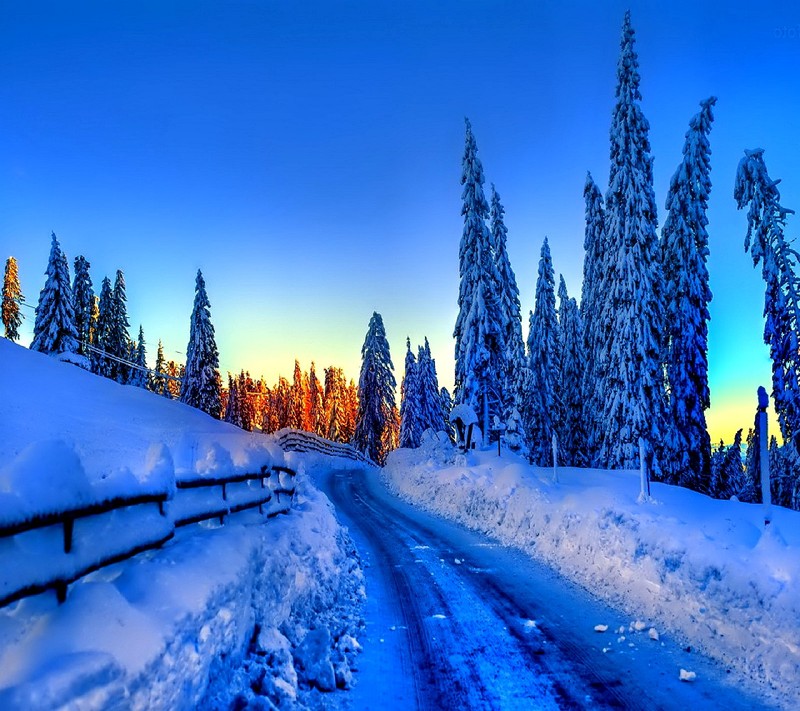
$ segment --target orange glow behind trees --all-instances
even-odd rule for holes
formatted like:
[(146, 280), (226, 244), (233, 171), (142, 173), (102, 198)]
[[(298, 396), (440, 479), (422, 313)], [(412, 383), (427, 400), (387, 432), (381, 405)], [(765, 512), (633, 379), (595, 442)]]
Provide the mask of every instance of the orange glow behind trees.
[[(260, 430), (266, 433), (272, 433), (284, 428), (290, 428), (308, 431), (338, 442), (349, 442), (353, 435), (358, 407), (357, 387), (352, 379), (348, 381), (342, 369), (332, 366), (324, 369), (324, 382), (319, 382), (314, 361), (307, 372), (301, 369), (299, 361), (295, 360), (292, 381), (282, 376), (273, 387), (268, 387), (263, 377), (257, 382), (253, 380), (248, 372), (243, 371), (237, 376), (229, 376), (229, 387), (222, 392), (223, 410), (226, 414), (225, 420), (249, 431)], [(227, 407), (234, 397), (233, 407)]]

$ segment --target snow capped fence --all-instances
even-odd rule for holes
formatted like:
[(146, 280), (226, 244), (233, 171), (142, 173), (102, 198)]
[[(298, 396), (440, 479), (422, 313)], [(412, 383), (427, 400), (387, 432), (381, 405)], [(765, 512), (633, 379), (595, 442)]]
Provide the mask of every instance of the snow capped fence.
[(335, 457), (341, 457), (376, 466), (369, 458), (349, 444), (335, 442), (306, 431), (290, 429), (285, 429), (276, 433), (278, 444), (284, 451), (307, 452), (314, 452)]
[(218, 519), (221, 525), (231, 514), (255, 508), (268, 518), (289, 512), (295, 493), (295, 471), (282, 465), (263, 466), (259, 473), (240, 473), (227, 476), (197, 476), (174, 481), (174, 493), (166, 488), (159, 492), (130, 496), (121, 496), (57, 510), (34, 512), (22, 509), (0, 515), (0, 607), (47, 590), (55, 590), (59, 601), (64, 601), (70, 584), (90, 573), (162, 545), (174, 536), (176, 528), (205, 520)]
[[(295, 492), (294, 471), (286, 467), (276, 466), (262, 467), (260, 473), (246, 473), (223, 477), (202, 477), (184, 478), (176, 482), (177, 493), (171, 508), (176, 527), (207, 520), (218, 519), (222, 525), (226, 517), (234, 513), (254, 508), (271, 518), (281, 513), (288, 513)], [(279, 499), (283, 494), (284, 500)]]

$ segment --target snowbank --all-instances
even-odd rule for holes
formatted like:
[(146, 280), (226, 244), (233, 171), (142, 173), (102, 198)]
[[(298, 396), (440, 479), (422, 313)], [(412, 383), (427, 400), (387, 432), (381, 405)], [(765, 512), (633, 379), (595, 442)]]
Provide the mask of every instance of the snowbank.
[[(333, 688), (349, 686), (364, 585), (351, 542), (337, 523), (327, 500), (306, 482), (300, 484), (297, 506), (290, 515), (265, 524), (247, 523), (248, 513), (218, 529), (199, 526), (183, 529), (167, 547), (99, 572), (73, 585), (67, 602), (59, 607), (52, 595), (37, 596), (0, 611), (0, 709), (105, 708), (119, 704), (130, 709), (230, 708), (235, 698), (269, 700), (277, 705), (291, 700), (302, 708), (332, 678)], [(307, 648), (315, 650), (312, 661)]]
[(457, 456), (447, 444), (427, 438), (421, 449), (392, 452), (382, 475), (390, 488), (402, 498), (513, 545), (540, 559), (608, 601), (701, 649), (742, 674), (766, 685), (790, 708), (800, 697), (800, 512), (776, 508), (771, 527), (764, 529), (761, 509), (757, 505), (715, 500), (679, 487), (653, 484), (653, 502), (637, 503), (640, 488), (638, 473), (559, 468), (559, 483), (552, 482), (552, 468), (536, 469), (511, 453), (480, 452)]
[[(290, 515), (267, 521), (253, 510), (234, 514), (221, 526), (208, 523), (186, 526), (161, 548), (94, 572), (70, 586), (66, 602), (59, 606), (52, 591), (0, 608), (0, 709), (101, 708), (163, 709), (226, 708), (249, 701), (255, 706), (308, 706), (320, 691), (349, 686), (364, 593), (360, 564), (349, 537), (336, 521), (329, 503), (302, 474)], [(65, 509), (122, 497), (156, 493), (174, 495), (177, 482), (261, 471), (261, 467), (288, 463), (273, 439), (219, 422), (199, 411), (135, 387), (123, 386), (0, 338), (0, 390), (4, 395), (0, 448), (0, 526)], [(104, 552), (162, 534), (158, 526), (171, 528), (177, 497), (162, 515), (157, 504), (113, 511), (75, 523), (72, 552), (65, 553), (61, 525), (0, 539), (0, 587), (25, 575), (32, 580), (45, 568), (86, 565), (91, 542), (102, 542)], [(260, 495), (260, 483), (240, 482), (230, 487), (228, 504), (238, 504)], [(291, 455), (289, 466), (305, 472), (330, 460)], [(291, 484), (280, 472), (279, 487)]]
[(261, 466), (283, 463), (283, 454), (273, 439), (220, 422), (198, 410), (132, 386), (124, 386), (0, 338), (0, 392), (4, 393), (0, 450), (0, 526), (18, 519), (119, 497), (171, 492), (177, 479), (259, 471)]

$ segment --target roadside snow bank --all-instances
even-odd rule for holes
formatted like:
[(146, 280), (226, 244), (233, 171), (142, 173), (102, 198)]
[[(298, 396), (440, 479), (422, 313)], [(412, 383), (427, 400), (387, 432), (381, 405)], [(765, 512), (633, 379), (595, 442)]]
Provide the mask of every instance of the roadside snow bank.
[(0, 611), (0, 709), (105, 708), (119, 705), (133, 709), (226, 709), (245, 701), (291, 708), (306, 708), (318, 690), (349, 687), (364, 594), (361, 570), (352, 542), (336, 521), (328, 500), (302, 478), (292, 513), (264, 524), (242, 513), (220, 529), (196, 525), (183, 530), (162, 549), (103, 570), (73, 585), (66, 603), (59, 607), (50, 593), (27, 599)]
[(448, 444), (428, 437), (417, 450), (400, 449), (390, 454), (382, 475), (390, 489), (402, 498), (522, 549), (607, 600), (685, 640), (743, 674), (767, 686), (790, 707), (800, 698), (800, 513), (776, 508), (772, 525), (764, 531), (761, 507), (737, 502), (715, 500), (679, 487), (653, 484), (653, 502), (638, 504), (639, 473), (559, 468), (559, 484), (552, 482), (552, 470), (532, 467), (511, 453), (481, 452), (458, 456)]
[(283, 453), (273, 439), (221, 422), (194, 408), (133, 386), (124, 386), (48, 356), (28, 350), (6, 339), (0, 339), (0, 393), (4, 394), (0, 448), (0, 524), (9, 525), (31, 517), (117, 498), (174, 491), (176, 479), (260, 471), (262, 465), (283, 464)]

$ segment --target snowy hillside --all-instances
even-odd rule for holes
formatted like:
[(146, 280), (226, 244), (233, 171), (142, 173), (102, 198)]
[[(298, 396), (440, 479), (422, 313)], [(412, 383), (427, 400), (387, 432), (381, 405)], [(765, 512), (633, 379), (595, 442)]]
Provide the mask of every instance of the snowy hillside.
[[(760, 506), (715, 500), (683, 488), (653, 484), (653, 502), (636, 503), (640, 488), (638, 472), (559, 469), (557, 483), (553, 483), (553, 469), (533, 467), (506, 451), (500, 459), (495, 450), (458, 456), (449, 444), (428, 439), (419, 450), (400, 449), (391, 454), (383, 475), (390, 488), (408, 501), (493, 536), (549, 564), (599, 596), (625, 609), (646, 636), (651, 625), (662, 639), (669, 636), (722, 661), (744, 679), (751, 678), (787, 708), (795, 708), (800, 694), (800, 512), (775, 508), (772, 525), (765, 530)], [(614, 653), (618, 630), (605, 630), (609, 637), (605, 652)]]
[[(0, 709), (98, 708), (229, 708), (236, 697), (305, 707), (319, 691), (349, 686), (364, 591), (360, 568), (348, 535), (337, 523), (329, 503), (310, 483), (306, 472), (315, 460), (284, 454), (272, 439), (221, 423), (196, 410), (134, 387), (118, 384), (0, 339), (0, 390), (4, 399), (0, 440), (0, 524), (109, 497), (166, 490), (171, 497), (182, 478), (258, 470), (263, 465), (286, 464), (298, 470), (297, 493), (290, 515), (268, 520), (253, 509), (229, 516), (224, 525), (204, 523), (181, 527), (164, 546), (94, 572), (71, 585), (64, 605), (50, 591), (0, 608)], [(58, 526), (0, 539), (0, 556), (4, 576), (47, 566), (49, 556), (41, 554), (50, 538), (62, 536)], [(158, 517), (128, 511), (104, 515), (126, 515), (107, 530), (143, 536)], [(82, 544), (79, 520), (75, 525), (76, 548)], [(108, 536), (102, 527), (93, 536)]]

